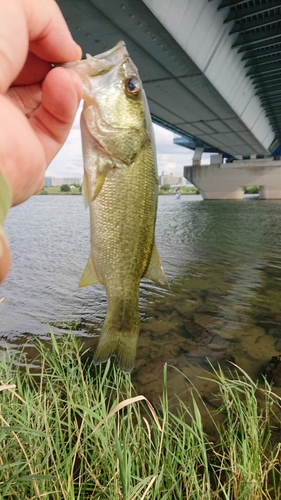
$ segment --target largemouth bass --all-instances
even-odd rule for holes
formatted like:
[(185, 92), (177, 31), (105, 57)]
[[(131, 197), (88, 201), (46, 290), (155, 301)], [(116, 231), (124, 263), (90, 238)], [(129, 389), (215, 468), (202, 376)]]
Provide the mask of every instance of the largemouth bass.
[(119, 42), (114, 48), (102, 54), (69, 65), (79, 73), (83, 82), (83, 92), (84, 106), (81, 116), (81, 126), (84, 167), (83, 192), (86, 205), (90, 207), (90, 232), (91, 250), (89, 260), (79, 283), (79, 287), (97, 284), (104, 285), (108, 301), (108, 310), (93, 361), (98, 365), (114, 355), (121, 370), (130, 373), (134, 366), (140, 325), (138, 306), (140, 280), (144, 277), (148, 278), (163, 286), (167, 284), (160, 258), (155, 245), (154, 236), (158, 191), (158, 182), (153, 130), (145, 93), (136, 67), (130, 58), (124, 42)]

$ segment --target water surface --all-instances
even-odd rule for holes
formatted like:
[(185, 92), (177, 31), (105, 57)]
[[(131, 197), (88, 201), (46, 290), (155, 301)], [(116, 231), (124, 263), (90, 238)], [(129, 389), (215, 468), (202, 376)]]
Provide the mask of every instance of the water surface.
[[(165, 361), (180, 369), (199, 389), (202, 394), (208, 390), (208, 383), (199, 378), (209, 367), (208, 360), (215, 364), (219, 362), (225, 368), (232, 360), (254, 377), (258, 377), (264, 364), (281, 353), (281, 201), (265, 200), (249, 197), (242, 201), (202, 201), (201, 196), (182, 196), (179, 201), (172, 196), (159, 196), (156, 232), (157, 244), (170, 285), (170, 290), (162, 289), (146, 279), (141, 283), (140, 300), (141, 330), (133, 379), (143, 393), (155, 401), (161, 392), (163, 367)], [(60, 335), (71, 325), (88, 347), (94, 347), (106, 313), (106, 296), (102, 286), (78, 289), (77, 285), (89, 256), (89, 213), (85, 210), (81, 196), (35, 196), (27, 202), (10, 210), (5, 228), (12, 247), (13, 266), (8, 278), (0, 289), (0, 297), (4, 298), (0, 315), (0, 345), (14, 351), (33, 336), (44, 340), (49, 338), (50, 327)], [(170, 369), (169, 380), (171, 394), (186, 394), (186, 380), (175, 370)]]

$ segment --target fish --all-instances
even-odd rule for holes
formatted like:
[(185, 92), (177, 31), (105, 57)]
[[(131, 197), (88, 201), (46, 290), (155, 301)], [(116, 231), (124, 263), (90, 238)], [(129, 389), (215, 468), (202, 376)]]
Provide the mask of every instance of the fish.
[(144, 89), (136, 67), (130, 57), (124, 42), (120, 41), (115, 47), (101, 54), (94, 56), (87, 55), (86, 59), (67, 65), (77, 71), (82, 80), (84, 105), (81, 115), (81, 130), (84, 171), (83, 185), (82, 190), (86, 207), (90, 208), (90, 255), (78, 286), (83, 287), (90, 285), (102, 284), (106, 291), (108, 306), (107, 312), (94, 356), (94, 364), (101, 364), (113, 357), (121, 370), (130, 374), (134, 366), (140, 327), (140, 322), (138, 306), (140, 279), (147, 278), (162, 286), (167, 286), (167, 281), (159, 254), (155, 244), (155, 227), (158, 193), (158, 181), (154, 135), (151, 118)]

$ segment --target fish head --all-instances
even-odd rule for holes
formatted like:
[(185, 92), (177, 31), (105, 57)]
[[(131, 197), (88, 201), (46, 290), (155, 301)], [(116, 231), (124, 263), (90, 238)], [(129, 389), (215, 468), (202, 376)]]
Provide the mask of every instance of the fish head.
[(114, 159), (116, 166), (130, 165), (140, 150), (152, 141), (153, 135), (151, 119), (144, 90), (136, 67), (130, 58), (124, 42), (119, 42), (114, 48), (102, 54), (92, 57), (88, 55), (86, 60), (80, 61), (77, 66), (83, 82), (83, 95), (84, 101), (83, 120), (96, 146), (100, 147), (100, 154), (105, 154)]

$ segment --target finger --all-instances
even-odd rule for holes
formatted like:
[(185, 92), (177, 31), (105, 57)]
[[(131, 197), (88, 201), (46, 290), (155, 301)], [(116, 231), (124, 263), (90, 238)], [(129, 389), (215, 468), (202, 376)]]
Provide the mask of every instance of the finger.
[(39, 57), (50, 62), (62, 62), (73, 61), (81, 58), (81, 49), (72, 38), (66, 23), (59, 8), (54, 0), (15, 0), (9, 1), (1, 2), (0, 45), (0, 93), (5, 93), (7, 89), (16, 78), (22, 69), (25, 63), (29, 49)]
[(28, 85), (40, 82), (43, 80), (52, 67), (51, 63), (43, 60), (33, 53), (29, 51), (25, 64), (22, 70), (12, 84), (12, 86), (23, 85)]
[(30, 119), (30, 124), (35, 132), (45, 151), (46, 165), (48, 165), (64, 143), (69, 133), (72, 124), (80, 101), (82, 96), (82, 84), (79, 76), (72, 70), (58, 67), (49, 72), (43, 84), (42, 91), (42, 103), (34, 113)]
[(27, 85), (13, 86), (9, 88), (5, 96), (8, 99), (20, 109), (23, 113), (23, 114), (29, 118), (32, 114), (38, 108), (42, 101), (42, 83), (36, 83), (31, 85)]
[(82, 57), (82, 51), (80, 46), (74, 41), (57, 3), (53, 0), (40, 0), (40, 4), (37, 0), (22, 0), (28, 16), (28, 25), (30, 41), (30, 47), (33, 52), (44, 59), (54, 62), (64, 62), (77, 60)]
[(9, 99), (5, 96), (0, 95), (0, 127), (1, 131), (0, 136), (0, 170), (5, 176), (11, 188), (13, 200), (11, 204), (15, 205), (24, 201), (33, 194), (40, 190), (44, 181), (45, 161), (45, 154), (42, 146), (23, 112)]

